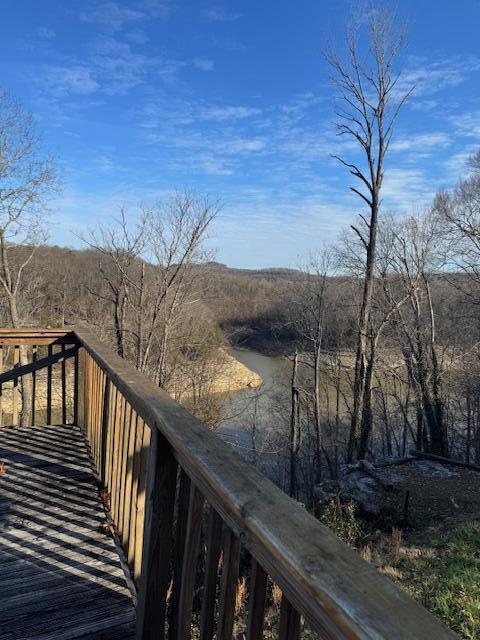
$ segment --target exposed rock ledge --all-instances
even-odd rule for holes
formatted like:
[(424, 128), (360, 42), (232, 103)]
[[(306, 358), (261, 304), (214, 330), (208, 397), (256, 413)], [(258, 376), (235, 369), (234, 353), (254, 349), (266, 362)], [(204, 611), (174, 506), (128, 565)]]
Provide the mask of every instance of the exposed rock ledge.
[(207, 362), (202, 362), (198, 369), (190, 367), (184, 371), (178, 371), (169, 388), (170, 395), (180, 402), (200, 393), (217, 394), (225, 394), (244, 390), (249, 387), (254, 389), (262, 384), (262, 378), (256, 373), (249, 369), (235, 358), (225, 348), (219, 348)]
[(218, 357), (212, 363), (215, 372), (213, 378), (212, 391), (215, 393), (226, 393), (240, 391), (248, 387), (253, 388), (259, 387), (262, 383), (262, 378), (255, 372), (249, 369), (224, 349), (218, 350)]

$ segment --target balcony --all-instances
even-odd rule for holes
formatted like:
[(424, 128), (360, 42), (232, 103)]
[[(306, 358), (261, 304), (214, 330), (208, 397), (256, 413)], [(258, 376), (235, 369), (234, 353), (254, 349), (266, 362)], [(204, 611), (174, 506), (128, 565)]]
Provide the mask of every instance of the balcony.
[(249, 640), (264, 638), (264, 620), (273, 582), (281, 592), (279, 639), (304, 638), (306, 624), (316, 637), (328, 640), (433, 640), (457, 637), (333, 535), (176, 402), (102, 344), (90, 330), (1, 329), (0, 334), (0, 461), (0, 610), (0, 639), (156, 639), (183, 640), (195, 635), (203, 640), (232, 638), (239, 576), (247, 579), (246, 636)]

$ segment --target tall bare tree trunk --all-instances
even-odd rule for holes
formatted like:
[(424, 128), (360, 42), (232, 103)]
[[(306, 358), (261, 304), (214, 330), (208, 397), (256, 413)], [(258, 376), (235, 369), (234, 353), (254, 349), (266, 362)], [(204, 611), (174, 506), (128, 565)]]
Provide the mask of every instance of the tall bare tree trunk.
[(298, 493), (297, 476), (297, 458), (300, 444), (299, 423), (299, 391), (297, 386), (298, 366), (298, 352), (296, 351), (293, 359), (291, 383), (291, 408), (290, 431), (290, 472), (289, 495), (296, 498)]
[[(364, 439), (369, 436), (371, 429), (371, 405), (370, 398), (374, 361), (374, 347), (369, 361), (367, 360), (368, 334), (373, 293), (375, 270), (376, 243), (378, 219), (378, 203), (374, 208), (372, 199), (370, 229), (367, 253), (364, 288), (358, 328), (354, 386), (354, 400), (347, 451), (347, 461), (352, 463), (356, 450), (359, 458), (365, 457), (368, 443)], [(362, 430), (362, 423), (365, 418), (367, 422)], [(364, 437), (360, 438), (363, 432)]]
[[(341, 60), (334, 51), (329, 53), (328, 58), (334, 73), (333, 82), (337, 90), (338, 106), (335, 112), (338, 118), (336, 125), (338, 135), (350, 137), (362, 152), (363, 164), (356, 164), (334, 155), (360, 183), (349, 188), (360, 198), (368, 213), (359, 215), (364, 228), (351, 225), (365, 249), (365, 271), (362, 301), (359, 316), (353, 392), (354, 398), (347, 452), (347, 461), (351, 463), (358, 452), (365, 401), (368, 370), (368, 333), (372, 303), (375, 275), (377, 231), (385, 159), (391, 140), (395, 123), (401, 108), (411, 94), (412, 89), (399, 96), (394, 91), (399, 78), (392, 70), (403, 41), (403, 33), (395, 34), (393, 16), (388, 11), (376, 10), (371, 12), (368, 24), (362, 19), (351, 23), (346, 38), (347, 51), (345, 60)], [(359, 33), (363, 26), (367, 27), (368, 45), (364, 51), (360, 50), (362, 43)], [(363, 444), (362, 451), (367, 448)]]

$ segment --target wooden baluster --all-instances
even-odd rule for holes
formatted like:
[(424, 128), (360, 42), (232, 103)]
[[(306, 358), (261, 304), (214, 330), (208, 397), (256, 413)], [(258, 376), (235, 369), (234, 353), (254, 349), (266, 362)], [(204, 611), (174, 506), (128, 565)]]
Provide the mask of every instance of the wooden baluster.
[(118, 490), (119, 486), (120, 468), (120, 459), (121, 454), (120, 447), (120, 443), (122, 439), (124, 427), (125, 406), (126, 402), (124, 397), (119, 393), (117, 396), (117, 407), (115, 435), (113, 444), (114, 448), (113, 462), (112, 491), (111, 512), (116, 525), (118, 522), (118, 502), (119, 494)]
[[(36, 423), (36, 371), (32, 371), (32, 387), (31, 410), (31, 423), (34, 427)], [(32, 349), (32, 362), (36, 362), (37, 358), (37, 346), (33, 344)]]
[(167, 593), (170, 580), (170, 568), (177, 471), (177, 465), (171, 446), (158, 430), (154, 429), (150, 448), (149, 471), (147, 480), (146, 501), (147, 501), (143, 539), (142, 579), (139, 589), (139, 596), (137, 610), (137, 640), (156, 640), (165, 636)]
[(135, 529), (136, 540), (135, 545), (134, 570), (134, 580), (138, 583), (141, 574), (141, 570), (143, 555), (143, 536), (145, 521), (146, 485), (148, 469), (148, 463), (150, 456), (150, 448), (152, 433), (151, 429), (142, 420), (143, 430), (143, 436), (140, 460), (140, 465), (139, 482), (137, 500), (137, 507)]
[(133, 499), (133, 468), (135, 452), (135, 442), (138, 414), (132, 409), (130, 418), (129, 433), (127, 448), (126, 475), (124, 489), (124, 503), (122, 529), (123, 534), (122, 541), (125, 550), (128, 554), (128, 547), (130, 532), (130, 526), (131, 510)]
[[(47, 396), (46, 419), (46, 424), (50, 425), (52, 421), (52, 365), (49, 365), (47, 369)], [(53, 347), (50, 343), (48, 346), (48, 356), (51, 356), (53, 353)]]
[(108, 437), (109, 431), (110, 409), (110, 394), (111, 384), (107, 376), (105, 374), (104, 379), (103, 406), (102, 419), (102, 425), (101, 429), (102, 431), (101, 454), (100, 475), (101, 481), (104, 487), (107, 487), (107, 459)]
[(73, 373), (73, 409), (72, 407), (73, 415), (72, 420), (74, 425), (78, 427), (79, 421), (79, 350), (78, 347), (74, 356)]
[(98, 424), (98, 472), (100, 476), (102, 472), (103, 456), (103, 430), (105, 406), (105, 382), (106, 376), (102, 369), (99, 368), (100, 375), (99, 382), (99, 401)]
[(125, 507), (125, 500), (126, 496), (125, 491), (127, 471), (128, 453), (128, 447), (130, 436), (130, 431), (132, 415), (133, 411), (131, 405), (126, 401), (124, 421), (124, 428), (120, 444), (121, 450), (119, 485), (119, 498), (118, 521), (117, 525), (122, 543), (124, 539), (124, 527), (123, 527)]
[(283, 594), (281, 604), (280, 619), (279, 640), (297, 640), (300, 636), (300, 616)]
[[(66, 362), (64, 357), (61, 362), (61, 382), (62, 404), (62, 424), (65, 425), (67, 424), (67, 410), (66, 387)], [(61, 345), (61, 351), (64, 352), (66, 348), (64, 343)]]
[(168, 636), (169, 640), (177, 640), (179, 618), (178, 617), (178, 610), (182, 580), (183, 558), (185, 544), (187, 524), (189, 499), (190, 493), (190, 480), (181, 468), (179, 476), (179, 483), (174, 544), (173, 578), (172, 591), (169, 612), (169, 629)]
[(221, 551), (222, 524), (222, 520), (215, 510), (211, 506), (209, 516), (204, 583), (201, 615), (200, 622), (200, 640), (212, 640), (214, 633), (214, 619), (216, 596), (216, 590), (218, 567)]
[(194, 591), (196, 574), (198, 561), (200, 537), (201, 533), (201, 524), (204, 502), (204, 497), (196, 487), (191, 483), (189, 500), (187, 524), (184, 549), (182, 571), (182, 577), (178, 610), (178, 640), (189, 640), (191, 636), (191, 622)]
[(88, 438), (92, 452), (93, 454), (94, 430), (94, 361), (90, 356), (88, 359), (88, 392), (87, 390), (88, 398)]
[[(0, 427), (1, 429), (4, 425), (3, 416), (3, 386), (4, 385), (0, 384)], [(4, 349), (3, 345), (0, 345), (0, 373), (3, 373), (3, 353)]]
[(96, 401), (96, 382), (97, 368), (96, 363), (92, 358), (90, 365), (90, 378), (91, 382), (90, 387), (90, 392), (91, 396), (90, 403), (90, 434), (89, 438), (91, 454), (96, 464), (96, 412), (97, 408)]
[(223, 550), (223, 565), (221, 581), (219, 616), (216, 639), (219, 640), (231, 640), (235, 609), (235, 602), (237, 587), (239, 569), (240, 551), (240, 542), (228, 528), (225, 532)]
[[(18, 403), (19, 397), (18, 382), (18, 378), (15, 378), (13, 382), (12, 397), (12, 422), (13, 426), (18, 426), (19, 423), (18, 418)], [(14, 368), (18, 367), (19, 361), (19, 346), (15, 345), (14, 348)]]
[(86, 377), (86, 368), (87, 354), (85, 348), (78, 348), (77, 351), (74, 372), (74, 391), (76, 398), (76, 403), (74, 406), (74, 421), (86, 434), (86, 410), (85, 399)]
[(93, 401), (92, 397), (93, 383), (93, 360), (89, 354), (87, 354), (87, 386), (86, 391), (87, 413), (87, 437), (90, 445), (92, 441), (92, 411)]
[(111, 494), (113, 479), (113, 459), (114, 453), (115, 431), (117, 412), (117, 403), (118, 391), (116, 386), (112, 385), (110, 393), (109, 423), (108, 425), (107, 444), (106, 467), (106, 477), (105, 484)]
[(100, 475), (101, 471), (102, 451), (101, 453), (102, 443), (103, 395), (104, 391), (104, 375), (102, 370), (97, 364), (96, 391), (96, 419), (95, 424), (96, 428), (95, 432), (96, 452), (96, 459), (95, 459), (97, 471)]
[(247, 640), (261, 640), (263, 636), (264, 613), (266, 597), (267, 577), (266, 573), (256, 560), (252, 557), (248, 609), (247, 636)]
[(89, 393), (90, 383), (90, 356), (86, 350), (83, 350), (84, 356), (84, 373), (83, 394), (84, 418), (84, 424), (85, 434), (88, 440), (89, 438), (89, 431), (90, 409), (90, 397)]
[(137, 537), (136, 523), (137, 517), (137, 504), (139, 493), (139, 480), (141, 465), (141, 458), (143, 442), (143, 429), (144, 431), (143, 421), (137, 416), (135, 428), (135, 443), (132, 473), (133, 478), (131, 507), (130, 514), (129, 536), (128, 555), (128, 564), (133, 571), (134, 566), (135, 552)]

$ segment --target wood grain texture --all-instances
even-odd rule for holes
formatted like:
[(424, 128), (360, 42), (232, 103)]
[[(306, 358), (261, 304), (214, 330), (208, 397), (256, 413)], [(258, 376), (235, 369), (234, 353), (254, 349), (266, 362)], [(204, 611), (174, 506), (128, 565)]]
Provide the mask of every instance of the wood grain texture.
[(250, 583), (248, 607), (247, 634), (246, 633), (247, 640), (261, 640), (263, 636), (264, 613), (266, 600), (267, 574), (259, 564), (252, 558), (250, 577)]
[(204, 499), (202, 495), (195, 486), (191, 483), (190, 491), (187, 522), (183, 556), (182, 574), (180, 590), (180, 595), (178, 607), (178, 640), (190, 640), (191, 634), (192, 607), (193, 603), (195, 583), (199, 553), (202, 516), (204, 503)]
[(279, 640), (298, 640), (300, 633), (300, 617), (297, 611), (292, 606), (288, 600), (284, 597), (282, 597), (280, 617)]
[(137, 609), (137, 627), (136, 636), (137, 640), (156, 640), (165, 636), (168, 585), (170, 581), (170, 563), (173, 538), (173, 523), (176, 487), (177, 465), (169, 443), (156, 431), (153, 436), (150, 451), (149, 471), (147, 479), (146, 498), (146, 513), (143, 540), (143, 549), (142, 570)]
[(230, 530), (224, 531), (223, 552), (223, 563), (221, 581), (219, 609), (219, 616), (216, 636), (217, 640), (228, 640), (232, 637), (232, 633), (235, 609), (235, 603), (238, 581), (240, 554), (240, 542)]
[(132, 597), (114, 541), (101, 531), (106, 516), (100, 501), (84, 437), (79, 428), (70, 426), (34, 427), (25, 429), (8, 427), (0, 430), (0, 459), (6, 463), (7, 475), (0, 477), (0, 640), (69, 640), (89, 637), (104, 640), (128, 639), (134, 637), (135, 613)]
[(200, 621), (200, 640), (212, 640), (215, 628), (214, 621), (218, 567), (220, 558), (221, 550), (222, 521), (213, 508), (210, 507), (207, 540), (205, 570), (203, 591), (202, 606)]
[(198, 490), (219, 514), (225, 524), (280, 587), (293, 608), (304, 616), (314, 631), (326, 640), (402, 640), (407, 637), (423, 640), (453, 638), (457, 636), (363, 560), (302, 508), (283, 493), (190, 414), (127, 363), (101, 344), (94, 333), (79, 328), (75, 333), (79, 341), (118, 388), (127, 401), (146, 424), (158, 428), (171, 445), (178, 463)]

